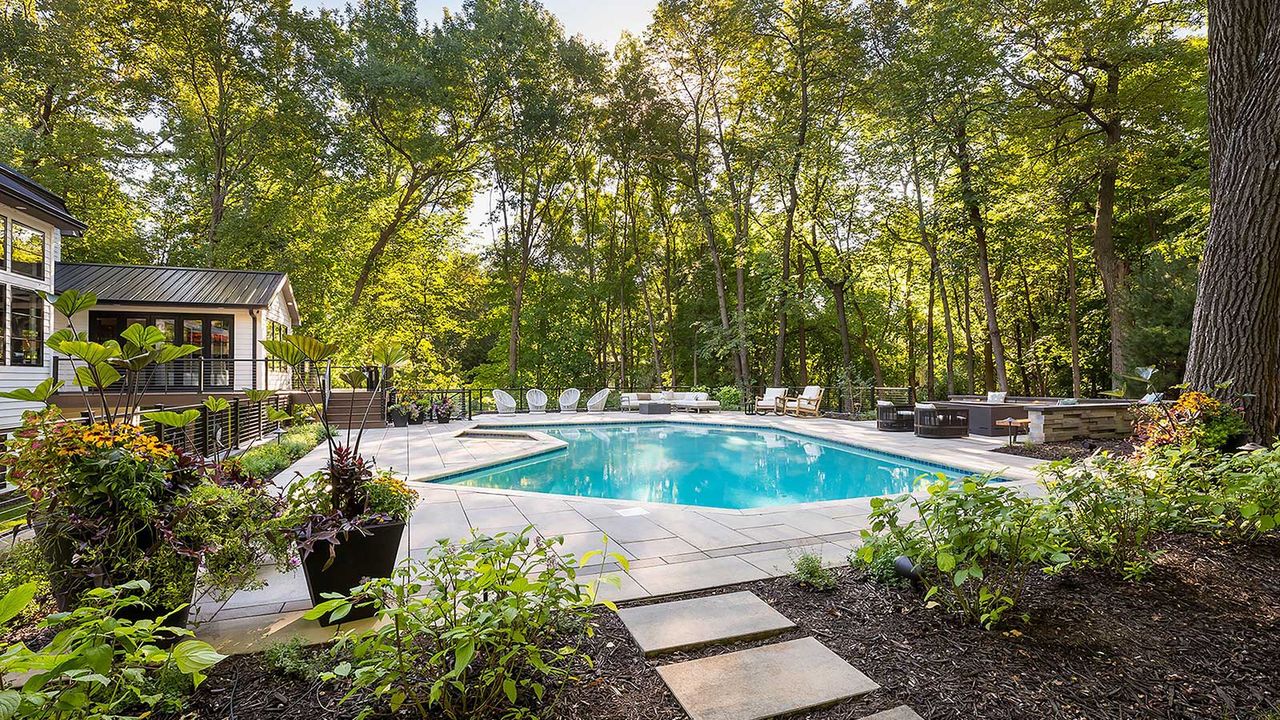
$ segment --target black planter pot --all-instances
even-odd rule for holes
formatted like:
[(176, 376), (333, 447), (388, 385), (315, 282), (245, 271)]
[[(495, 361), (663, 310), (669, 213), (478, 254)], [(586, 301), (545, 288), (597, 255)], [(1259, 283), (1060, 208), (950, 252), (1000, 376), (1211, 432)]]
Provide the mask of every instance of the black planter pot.
[(1236, 451), (1249, 442), (1249, 435), (1246, 433), (1239, 433), (1227, 437), (1224, 443), (1223, 450), (1229, 452)]
[(410, 425), (421, 425), (424, 421), (424, 417), (420, 416), (409, 418), (407, 422)]
[[(345, 534), (337, 545), (319, 541), (311, 553), (302, 558), (304, 572), (313, 605), (323, 602), (327, 593), (347, 594), (367, 578), (389, 578), (395, 567), (398, 550), (405, 527), (405, 522), (396, 522), (366, 528), (367, 534), (353, 532)], [(372, 606), (354, 609), (338, 622), (344, 622), (372, 617), (375, 611)], [(327, 616), (319, 620), (323, 627), (331, 624)], [(332, 562), (325, 568), (330, 559), (331, 549), (333, 553)]]
[(406, 427), (408, 424), (408, 419), (402, 411), (398, 410), (388, 410), (388, 421), (395, 427)]
[(436, 422), (439, 424), (446, 424), (450, 422), (451, 418), (447, 415), (443, 415), (436, 418)]

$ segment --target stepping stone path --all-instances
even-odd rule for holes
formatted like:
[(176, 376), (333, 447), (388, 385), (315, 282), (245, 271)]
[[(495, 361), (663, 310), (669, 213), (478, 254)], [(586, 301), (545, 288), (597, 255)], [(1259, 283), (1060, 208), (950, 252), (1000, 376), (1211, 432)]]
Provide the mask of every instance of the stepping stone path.
[(646, 656), (701, 647), (712, 644), (733, 642), (772, 636), (795, 627), (794, 623), (776, 611), (768, 604), (750, 592), (737, 592), (618, 610), (618, 615)]
[[(764, 720), (833, 704), (872, 692), (880, 686), (814, 638), (805, 637), (658, 667), (657, 671), (691, 720)], [(647, 658), (673, 651), (772, 636), (796, 627), (793, 623), (751, 592), (739, 592), (623, 609), (618, 614)], [(863, 720), (922, 720), (911, 708), (900, 706), (868, 717)]]

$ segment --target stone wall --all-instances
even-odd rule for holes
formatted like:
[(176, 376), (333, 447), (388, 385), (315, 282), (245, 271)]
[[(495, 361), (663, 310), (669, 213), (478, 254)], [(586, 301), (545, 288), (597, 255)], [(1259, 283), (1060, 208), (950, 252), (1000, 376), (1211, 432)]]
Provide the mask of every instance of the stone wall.
[(1032, 443), (1059, 442), (1085, 438), (1108, 439), (1128, 437), (1134, 431), (1129, 403), (1092, 403), (1079, 405), (1031, 406), (1027, 408), (1030, 422), (1029, 437)]

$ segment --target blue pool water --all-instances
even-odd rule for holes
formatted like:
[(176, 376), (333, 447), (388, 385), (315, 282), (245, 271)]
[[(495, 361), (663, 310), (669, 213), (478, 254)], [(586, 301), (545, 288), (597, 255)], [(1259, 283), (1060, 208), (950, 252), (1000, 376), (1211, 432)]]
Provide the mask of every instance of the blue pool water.
[(593, 497), (738, 509), (880, 495), (910, 490), (919, 476), (941, 472), (953, 476), (964, 474), (957, 470), (774, 430), (698, 426), (674, 423), (637, 423), (612, 425), (528, 427), (568, 442), (566, 450), (439, 480), (449, 484)]

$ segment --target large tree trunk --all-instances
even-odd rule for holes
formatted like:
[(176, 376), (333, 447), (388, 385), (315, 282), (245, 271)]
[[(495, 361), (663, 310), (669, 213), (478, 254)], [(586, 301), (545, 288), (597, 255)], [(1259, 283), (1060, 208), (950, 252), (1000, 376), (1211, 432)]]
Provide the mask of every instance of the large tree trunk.
[[(1110, 346), (1113, 387), (1118, 387), (1128, 369), (1124, 355), (1130, 321), (1125, 306), (1125, 286), (1129, 271), (1128, 265), (1117, 253), (1114, 238), (1114, 215), (1121, 135), (1121, 118), (1113, 111), (1104, 126), (1104, 155), (1100, 171), (1095, 216), (1093, 243), (1095, 258), (1106, 296), (1110, 334)], [(1107, 73), (1107, 97), (1114, 97), (1119, 91), (1119, 71), (1112, 70)]]
[(997, 316), (997, 308), (990, 268), (988, 241), (985, 222), (976, 189), (973, 182), (972, 159), (969, 152), (967, 128), (962, 122), (956, 129), (956, 148), (962, 196), (969, 220), (974, 233), (979, 278), (984, 302), (990, 351), (998, 391), (1008, 391), (1008, 383), (1004, 348)]
[(1258, 440), (1273, 439), (1280, 423), (1280, 11), (1273, 0), (1209, 0), (1209, 105), (1212, 219), (1200, 269), (1199, 292), (1194, 312), (1186, 381), (1193, 387), (1209, 391), (1217, 384), (1231, 379), (1235, 390), (1255, 395), (1248, 405), (1248, 420)]

